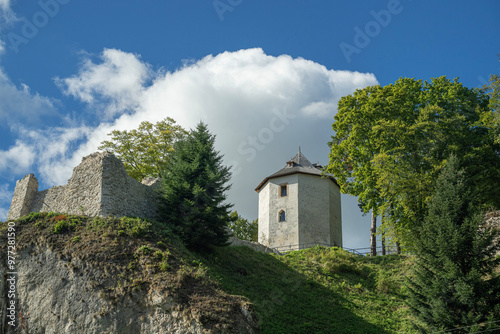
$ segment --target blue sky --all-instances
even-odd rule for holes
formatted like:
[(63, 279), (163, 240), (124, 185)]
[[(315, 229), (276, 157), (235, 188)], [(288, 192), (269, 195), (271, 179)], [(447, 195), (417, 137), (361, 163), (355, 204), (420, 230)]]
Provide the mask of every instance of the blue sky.
[[(498, 54), (500, 50), (500, 1), (306, 1), (219, 0), (155, 1), (150, 0), (96, 1), (58, 0), (24, 1), (0, 0), (0, 38), (2, 42), (0, 59), (0, 220), (5, 218), (17, 179), (31, 172), (38, 177), (41, 189), (65, 183), (82, 157), (93, 152), (111, 129), (133, 129), (143, 120), (154, 122), (170, 115), (188, 129), (202, 119), (217, 136), (217, 147), (236, 170), (229, 199), (243, 216), (252, 219), (257, 218), (257, 194), (253, 190), (263, 178), (283, 167), (301, 145), (303, 153), (313, 162), (327, 163), (331, 126), (338, 99), (356, 89), (375, 84), (387, 85), (402, 77), (424, 79), (444, 75), (458, 79), (469, 87), (480, 87), (490, 74), (499, 72)], [(369, 218), (361, 215), (354, 199), (343, 195), (344, 246), (354, 248), (369, 246)]]

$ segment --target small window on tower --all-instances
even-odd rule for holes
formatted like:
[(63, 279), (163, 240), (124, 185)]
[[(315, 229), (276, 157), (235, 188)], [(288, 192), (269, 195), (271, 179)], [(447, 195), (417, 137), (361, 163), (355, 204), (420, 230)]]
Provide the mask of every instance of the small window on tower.
[(280, 191), (281, 197), (283, 197), (287, 196), (287, 185), (281, 185), (281, 189)]
[(282, 222), (286, 221), (286, 217), (284, 209), (283, 211), (282, 209), (279, 213), (279, 221)]

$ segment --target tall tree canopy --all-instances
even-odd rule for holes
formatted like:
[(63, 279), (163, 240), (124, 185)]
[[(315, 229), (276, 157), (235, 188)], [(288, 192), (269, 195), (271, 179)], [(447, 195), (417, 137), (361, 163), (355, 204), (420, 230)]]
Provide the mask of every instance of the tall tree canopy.
[(493, 113), (484, 115), (484, 122), (490, 125), (494, 129), (493, 133), (496, 144), (500, 144), (500, 76), (496, 74), (490, 76), (488, 83), (483, 87), (484, 91), (490, 96), (489, 106)]
[(154, 124), (146, 121), (142, 122), (137, 129), (126, 131), (113, 130), (110, 134), (111, 140), (102, 142), (98, 149), (112, 152), (116, 156), (124, 163), (127, 173), (135, 179), (140, 181), (146, 177), (159, 177), (162, 170), (166, 167), (170, 155), (173, 151), (173, 144), (185, 135), (186, 131), (171, 118), (167, 118)]
[(492, 328), (500, 329), (497, 321), (500, 316), (500, 275), (494, 270), (500, 263), (500, 258), (495, 258), (496, 251), (500, 249), (500, 245), (493, 242), (497, 233), (495, 229), (483, 227), (483, 216), (473, 206), (473, 196), (466, 185), (464, 170), (459, 170), (458, 159), (452, 155), (441, 173), (436, 186), (436, 190), (429, 203), (429, 209), (415, 248), (416, 262), (414, 275), (409, 276), (409, 306), (421, 323), (422, 332), (427, 333), (453, 329), (453, 333), (469, 333)]
[(213, 246), (223, 246), (227, 244), (228, 234), (226, 228), (234, 218), (230, 214), (231, 204), (226, 203), (226, 197), (225, 193), (230, 187), (229, 182), (231, 174), (229, 168), (222, 164), (222, 156), (214, 149), (215, 136), (210, 134), (205, 124), (200, 123), (186, 138), (175, 143), (173, 152), (168, 163), (162, 173), (162, 181), (164, 198), (161, 213), (161, 218), (168, 223), (172, 224), (187, 246), (193, 249), (207, 249)]
[(372, 210), (382, 215), (383, 224), (388, 224), (396, 239), (411, 245), (412, 233), (419, 228), (427, 211), (427, 204), (444, 161), (451, 154), (456, 154), (465, 170), (466, 178), (481, 205), (500, 206), (500, 194), (496, 185), (500, 180), (500, 148), (491, 135), (492, 125), (483, 121), (489, 118), (493, 112), (489, 107), (489, 97), (483, 90), (466, 88), (456, 79), (452, 81), (443, 76), (427, 81), (403, 78), (387, 86), (373, 86), (357, 90), (351, 95), (343, 97), (338, 103), (338, 112), (332, 126), (334, 134), (330, 143), (331, 151), (327, 171), (337, 177), (342, 192), (357, 196), (365, 212)]

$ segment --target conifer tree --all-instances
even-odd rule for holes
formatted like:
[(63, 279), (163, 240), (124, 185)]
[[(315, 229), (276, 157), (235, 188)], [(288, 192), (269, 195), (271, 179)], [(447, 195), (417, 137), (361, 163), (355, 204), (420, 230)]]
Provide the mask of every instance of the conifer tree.
[(500, 279), (494, 268), (499, 265), (499, 258), (494, 256), (500, 245), (493, 243), (496, 231), (483, 227), (483, 215), (477, 212), (471, 204), (473, 200), (471, 192), (467, 189), (463, 170), (459, 170), (458, 158), (452, 156), (441, 173), (433, 196), (429, 205), (429, 210), (415, 248), (417, 257), (414, 275), (410, 278), (408, 303), (420, 323), (419, 327), (422, 332), (433, 332), (454, 329), (452, 333), (471, 333), (489, 328), (500, 328), (499, 323), (491, 321), (500, 319)]
[(207, 249), (213, 246), (227, 246), (228, 234), (226, 227), (232, 219), (230, 215), (231, 204), (226, 203), (226, 197), (225, 193), (231, 186), (227, 184), (230, 179), (231, 174), (228, 167), (222, 165), (222, 156), (214, 149), (215, 136), (209, 133), (206, 125), (200, 122), (196, 128), (184, 140), (178, 141), (175, 145), (168, 164), (162, 174), (163, 203), (160, 214), (162, 220), (172, 225), (189, 248), (197, 250)]

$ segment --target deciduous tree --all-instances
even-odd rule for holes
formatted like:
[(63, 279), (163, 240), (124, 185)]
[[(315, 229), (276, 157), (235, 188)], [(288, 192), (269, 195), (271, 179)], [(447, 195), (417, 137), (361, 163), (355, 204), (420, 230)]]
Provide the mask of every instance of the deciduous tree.
[(229, 225), (229, 227), (236, 237), (242, 240), (252, 241), (257, 242), (258, 236), (258, 219), (251, 221), (248, 220), (239, 215), (237, 211), (231, 212), (232, 221)]
[(500, 206), (500, 192), (493, 185), (500, 182), (500, 146), (494, 143), (491, 133), (492, 127), (482, 121), (493, 113), (488, 107), (489, 96), (482, 90), (466, 88), (456, 80), (451, 81), (444, 76), (429, 81), (401, 78), (396, 83), (385, 86), (373, 86), (358, 90), (351, 95), (343, 97), (339, 102), (338, 112), (332, 125), (334, 132), (332, 137), (330, 159), (327, 171), (336, 177), (343, 193), (357, 195), (365, 213), (372, 209), (381, 215), (385, 231), (390, 234), (393, 240), (411, 244), (427, 212), (427, 204), (446, 157), (453, 153), (458, 157), (479, 204), (483, 205)]
[(146, 177), (159, 177), (162, 170), (166, 167), (170, 155), (173, 151), (173, 144), (185, 135), (186, 131), (180, 126), (175, 124), (175, 121), (171, 118), (167, 118), (154, 124), (146, 121), (142, 122), (137, 129), (126, 131), (114, 130), (108, 134), (112, 140), (102, 142), (98, 149), (112, 152), (118, 158), (123, 162), (128, 174), (135, 179), (140, 181)]

